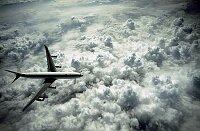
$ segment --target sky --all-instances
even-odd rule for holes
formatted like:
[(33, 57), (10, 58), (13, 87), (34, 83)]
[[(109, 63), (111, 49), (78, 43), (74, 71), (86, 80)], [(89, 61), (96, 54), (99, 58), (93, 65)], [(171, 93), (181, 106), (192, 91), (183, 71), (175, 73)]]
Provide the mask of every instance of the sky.
[[(200, 131), (200, 85), (200, 25), (198, 1), (180, 0), (66, 0), (1, 0), (0, 5), (0, 122), (0, 131), (11, 131), (15, 130), (20, 131), (92, 131), (130, 131), (134, 130), (159, 131), (186, 131), (190, 130), (195, 131)], [(22, 109), (42, 86), (43, 80), (20, 78), (14, 83), (10, 85), (15, 76), (3, 70), (7, 69), (19, 72), (38, 72), (47, 71), (46, 55), (44, 45), (47, 45), (51, 53), (58, 56), (54, 61), (56, 65), (63, 66), (57, 71), (74, 71), (82, 73), (84, 76), (75, 80), (57, 80), (52, 85), (58, 87), (55, 89), (49, 89), (45, 92), (49, 97), (42, 102), (36, 101), (23, 113)]]

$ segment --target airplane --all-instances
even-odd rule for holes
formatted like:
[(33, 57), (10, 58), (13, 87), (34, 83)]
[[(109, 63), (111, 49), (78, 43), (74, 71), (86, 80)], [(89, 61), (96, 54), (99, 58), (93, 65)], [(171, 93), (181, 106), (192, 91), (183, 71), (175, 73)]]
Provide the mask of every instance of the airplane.
[(58, 57), (56, 56), (51, 56), (51, 55), (47, 46), (45, 44), (44, 46), (46, 51), (46, 55), (48, 68), (48, 72), (39, 72), (21, 73), (9, 70), (4, 70), (11, 73), (12, 73), (16, 75), (15, 79), (13, 80), (11, 84), (16, 81), (19, 77), (31, 78), (36, 79), (44, 79), (43, 85), (40, 89), (35, 95), (27, 104), (23, 109), (22, 111), (25, 111), (35, 100), (38, 101), (44, 101), (46, 97), (47, 98), (49, 97), (44, 93), (47, 88), (55, 89), (57, 88), (50, 85), (56, 80), (59, 79), (74, 79), (79, 78), (83, 76), (81, 73), (75, 72), (57, 72), (56, 68), (61, 68), (61, 66), (55, 66), (54, 62), (53, 61), (52, 57)]

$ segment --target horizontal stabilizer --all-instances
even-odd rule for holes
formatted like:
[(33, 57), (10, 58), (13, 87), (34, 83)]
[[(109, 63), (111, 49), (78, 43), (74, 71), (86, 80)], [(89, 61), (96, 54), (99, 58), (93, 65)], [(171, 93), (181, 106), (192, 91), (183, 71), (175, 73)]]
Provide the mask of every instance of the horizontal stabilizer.
[(54, 66), (57, 68), (61, 68), (61, 66)]
[(15, 79), (13, 80), (11, 84), (15, 82), (21, 75), (20, 73), (8, 70), (4, 70), (11, 73), (12, 73), (16, 75)]

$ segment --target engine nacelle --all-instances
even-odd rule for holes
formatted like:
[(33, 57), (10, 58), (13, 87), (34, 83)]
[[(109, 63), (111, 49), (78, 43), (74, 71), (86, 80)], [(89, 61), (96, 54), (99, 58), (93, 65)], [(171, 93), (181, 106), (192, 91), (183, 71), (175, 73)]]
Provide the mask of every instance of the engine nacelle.
[(54, 66), (57, 68), (61, 68), (61, 66)]
[(44, 98), (37, 98), (36, 101), (44, 101), (46, 99)]
[(44, 93), (35, 100), (40, 101), (44, 101), (46, 97), (47, 98), (49, 97)]
[(54, 89), (56, 89), (56, 86), (49, 86), (49, 88)]
[(54, 58), (57, 58), (57, 55), (53, 55), (50, 57)]

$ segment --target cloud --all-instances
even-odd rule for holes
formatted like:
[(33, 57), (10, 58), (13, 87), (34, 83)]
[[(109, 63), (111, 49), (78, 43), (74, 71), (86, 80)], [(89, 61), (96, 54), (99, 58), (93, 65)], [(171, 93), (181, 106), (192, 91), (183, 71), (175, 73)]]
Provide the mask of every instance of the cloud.
[(112, 48), (113, 47), (112, 42), (111, 36), (105, 36), (104, 38), (104, 42), (105, 46), (111, 47)]
[(173, 21), (173, 25), (178, 26), (182, 26), (182, 25), (184, 21), (184, 19), (182, 18), (177, 18)]
[(125, 24), (130, 30), (134, 30), (135, 28), (135, 27), (134, 23), (132, 19), (128, 19)]
[(151, 60), (155, 62), (156, 62), (156, 63), (159, 68), (162, 64), (163, 59), (164, 61), (164, 56), (162, 50), (159, 49), (161, 48), (156, 47), (154, 48), (149, 48), (149, 51), (145, 56), (147, 60)]
[(39, 1), (37, 0), (12, 0), (8, 1), (6, 0), (2, 0), (1, 4), (0, 5), (2, 6), (9, 5), (23, 3), (32, 2)]
[(119, 106), (120, 104), (123, 110), (128, 110), (132, 109), (137, 106), (138, 102), (138, 97), (136, 93), (134, 92), (133, 88), (129, 87), (126, 87), (128, 88), (123, 91), (122, 89), (122, 93), (119, 94), (119, 98), (117, 102), (118, 104), (119, 102)]

